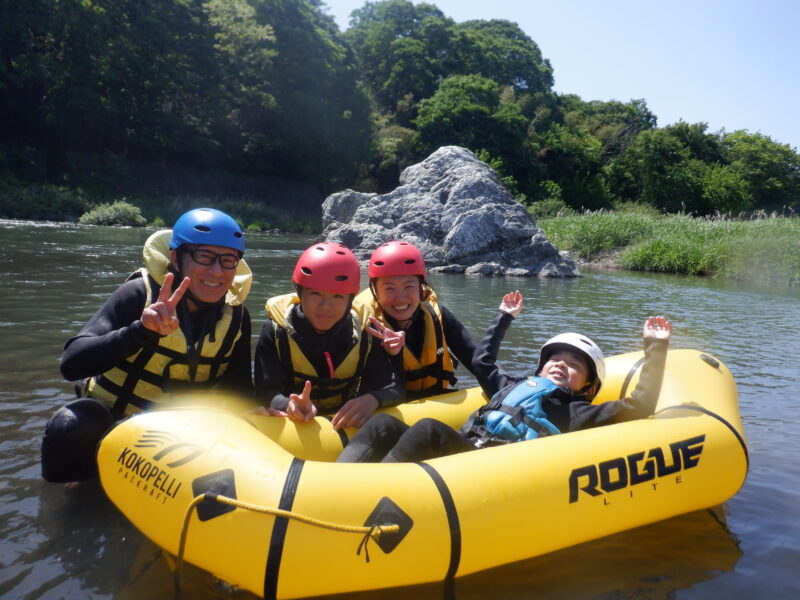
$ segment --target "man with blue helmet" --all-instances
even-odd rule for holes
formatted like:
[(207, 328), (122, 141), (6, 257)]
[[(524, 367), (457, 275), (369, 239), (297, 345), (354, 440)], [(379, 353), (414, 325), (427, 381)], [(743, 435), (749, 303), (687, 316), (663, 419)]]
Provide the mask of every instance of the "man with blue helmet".
[(234, 218), (216, 209), (200, 208), (184, 213), (175, 223), (173, 230), (160, 230), (149, 237), (143, 249), (144, 267), (130, 276), (101, 307), (76, 336), (67, 340), (60, 365), (63, 377), (83, 382), (75, 386), (81, 398), (60, 408), (48, 422), (42, 444), (42, 475), (48, 481), (67, 482), (89, 479), (95, 474), (94, 451), (105, 430), (119, 418), (169, 401), (170, 393), (212, 388), (252, 396), (250, 336), (251, 328), (249, 313), (243, 304), (252, 283), (252, 274), (242, 258), (245, 249), (243, 232)]

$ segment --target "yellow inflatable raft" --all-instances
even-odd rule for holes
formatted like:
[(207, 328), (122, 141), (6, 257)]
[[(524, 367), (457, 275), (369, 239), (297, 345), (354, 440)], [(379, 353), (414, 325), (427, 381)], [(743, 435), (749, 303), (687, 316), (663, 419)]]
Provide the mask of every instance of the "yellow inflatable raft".
[[(350, 432), (339, 435), (323, 417), (301, 427), (274, 417), (243, 417), (219, 410), (183, 408), (142, 413), (122, 422), (105, 437), (98, 450), (99, 477), (109, 497), (144, 534), (165, 549), (235, 585), (268, 598), (292, 598), (440, 581), (556, 550), (602, 536), (722, 503), (736, 493), (745, 479), (748, 460), (733, 378), (727, 368), (712, 356), (689, 350), (673, 350), (668, 353), (667, 369), (655, 417), (416, 463), (398, 464), (332, 464)], [(474, 389), (390, 409), (409, 422), (431, 415), (457, 426), (486, 398)], [(636, 353), (609, 358), (608, 377), (598, 402), (618, 398), (636, 384), (642, 354)]]

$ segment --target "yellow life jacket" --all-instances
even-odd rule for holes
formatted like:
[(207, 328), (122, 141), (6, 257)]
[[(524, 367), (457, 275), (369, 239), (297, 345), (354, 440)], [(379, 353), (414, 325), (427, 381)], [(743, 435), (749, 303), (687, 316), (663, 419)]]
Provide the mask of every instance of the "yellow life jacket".
[[(420, 304), (418, 310), (422, 311), (424, 322), (424, 337), (420, 355), (416, 356), (406, 344), (402, 350), (405, 387), (408, 398), (419, 398), (442, 393), (456, 383), (455, 370), (456, 364), (449, 351), (444, 334), (441, 311), (438, 305), (435, 293), (431, 293), (428, 299)], [(377, 318), (383, 324), (391, 328), (382, 309), (372, 294), (371, 290), (367, 288), (358, 294), (354, 301), (354, 306), (361, 308)]]
[[(190, 344), (181, 328), (146, 345), (134, 354), (120, 361), (111, 369), (89, 380), (87, 387), (87, 395), (110, 403), (115, 416), (119, 417), (152, 407), (154, 403), (164, 402), (166, 392), (210, 387), (227, 369), (234, 346), (242, 334), (243, 304), (252, 283), (252, 274), (245, 261), (240, 260), (232, 285), (228, 291), (219, 317), (211, 331), (204, 331), (202, 339)], [(160, 288), (168, 271), (170, 229), (152, 234), (145, 243), (143, 254), (145, 267), (133, 273), (128, 279), (142, 278), (146, 292), (143, 309), (157, 300)]]
[(364, 309), (353, 307), (350, 312), (352, 327), (352, 340), (353, 346), (339, 365), (335, 367), (329, 362), (332, 372), (323, 374), (318, 373), (297, 342), (297, 336), (293, 323), (293, 307), (301, 302), (296, 294), (292, 293), (271, 298), (266, 302), (266, 311), (273, 324), (275, 342), (277, 354), (283, 366), (283, 394), (301, 393), (306, 380), (312, 383), (312, 398), (321, 414), (329, 414), (334, 412), (346, 401), (355, 397), (372, 343), (370, 335), (364, 331), (368, 315)]

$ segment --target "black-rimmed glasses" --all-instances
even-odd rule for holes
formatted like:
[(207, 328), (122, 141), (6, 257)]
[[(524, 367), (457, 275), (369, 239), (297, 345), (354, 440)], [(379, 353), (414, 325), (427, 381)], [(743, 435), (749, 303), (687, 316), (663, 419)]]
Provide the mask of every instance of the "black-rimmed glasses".
[(186, 252), (191, 256), (192, 260), (198, 264), (205, 266), (210, 266), (218, 261), (221, 267), (226, 270), (232, 270), (237, 267), (241, 257), (231, 253), (219, 254), (209, 250), (203, 249), (186, 249)]

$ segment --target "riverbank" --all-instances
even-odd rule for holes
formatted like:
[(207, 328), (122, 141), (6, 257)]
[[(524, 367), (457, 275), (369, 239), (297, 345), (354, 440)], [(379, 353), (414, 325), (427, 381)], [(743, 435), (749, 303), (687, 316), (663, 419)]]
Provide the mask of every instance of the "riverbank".
[(787, 216), (759, 214), (746, 219), (733, 219), (726, 217), (697, 218), (682, 214), (662, 215), (643, 212), (622, 212), (601, 211), (587, 214), (575, 214), (540, 219), (538, 223), (550, 240), (561, 250), (568, 250), (580, 264), (632, 270), (723, 277), (752, 282), (757, 284), (790, 287), (800, 286), (800, 218), (792, 214)]
[[(0, 218), (65, 222), (78, 222), (82, 216), (101, 207), (108, 213), (111, 204), (121, 202), (137, 208), (147, 224), (159, 227), (172, 224), (185, 211), (202, 206), (216, 208), (236, 216), (242, 227), (248, 231), (277, 231), (289, 233), (320, 233), (322, 219), (292, 214), (287, 209), (268, 204), (252, 196), (235, 196), (228, 194), (154, 194), (108, 195), (75, 187), (46, 184), (17, 185), (3, 182), (0, 186)], [(141, 224), (122, 221), (114, 222), (111, 214), (112, 221), (104, 224), (119, 224), (130, 225)]]

